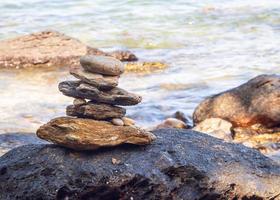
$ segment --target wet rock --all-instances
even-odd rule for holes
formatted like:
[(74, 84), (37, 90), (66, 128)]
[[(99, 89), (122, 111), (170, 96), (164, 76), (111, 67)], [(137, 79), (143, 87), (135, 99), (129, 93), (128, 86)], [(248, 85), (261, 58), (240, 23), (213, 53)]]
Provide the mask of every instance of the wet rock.
[(125, 126), (131, 126), (135, 125), (135, 121), (132, 119), (127, 117), (123, 117), (122, 120)]
[(71, 105), (67, 106), (66, 110), (66, 114), (69, 116), (74, 116), (82, 118), (89, 118), (99, 120), (103, 120), (113, 118), (120, 118), (124, 116), (126, 112), (127, 111), (123, 108), (106, 104), (88, 102), (87, 104), (79, 105)]
[(165, 128), (173, 128), (184, 129), (188, 127), (184, 122), (175, 118), (168, 118), (165, 120), (160, 124), (156, 127), (156, 129)]
[(92, 47), (86, 45), (76, 39), (55, 31), (44, 31), (17, 37), (12, 39), (4, 40), (0, 41), (0, 68), (16, 68), (39, 67), (53, 67), (68, 66), (66, 67), (80, 66), (79, 61), (81, 56), (88, 55), (96, 55), (111, 56), (116, 58), (121, 61), (134, 61), (138, 58), (132, 53), (128, 51), (119, 51), (111, 52), (107, 53)]
[(44, 31), (36, 33), (22, 36), (12, 39), (0, 41), (0, 68), (15, 68), (38, 67), (48, 67), (71, 66), (79, 66), (79, 58), (84, 55), (90, 54), (95, 55), (105, 55), (106, 53), (94, 48), (88, 46), (82, 43), (78, 40), (67, 36), (61, 33), (54, 31)]
[(64, 95), (72, 97), (77, 98), (89, 99), (100, 103), (103, 103), (115, 105), (125, 105), (123, 106), (135, 105), (141, 102), (142, 99), (141, 96), (136, 95), (128, 92), (122, 89), (116, 87), (111, 90), (107, 91), (102, 91), (95, 87), (85, 83), (83, 83), (79, 81), (65, 81), (60, 83), (59, 84), (59, 89)]
[(191, 123), (187, 116), (182, 112), (180, 111), (176, 111), (172, 116), (172, 118), (175, 118), (184, 122), (188, 127), (186, 128), (191, 128), (191, 124), (190, 126)]
[(83, 105), (87, 103), (85, 99), (75, 98), (73, 101), (73, 105), (76, 106), (78, 106)]
[(79, 69), (75, 68), (77, 69), (72, 69), (70, 70), (70, 74), (82, 81), (89, 84), (101, 89), (106, 90), (112, 89), (118, 85), (119, 76), (109, 76), (98, 74), (90, 73), (85, 71), (81, 69)]
[[(280, 184), (280, 166), (257, 151), (238, 144), (226, 143), (210, 136), (189, 130), (162, 129), (154, 132), (157, 138), (150, 146), (137, 146), (127, 145), (114, 148), (90, 152), (78, 152), (53, 145), (28, 145), (13, 150), (0, 158), (0, 199), (7, 199), (11, 200), (18, 199), (64, 199), (72, 200), (81, 199), (132, 199), (137, 200), (168, 199), (175, 200), (180, 199), (184, 200), (195, 199), (275, 199), (279, 198)], [(121, 160), (119, 164), (112, 164), (112, 159)]]
[(108, 56), (111, 56), (119, 60), (124, 61), (136, 61), (139, 59), (136, 56), (136, 55), (129, 51), (122, 51), (118, 50), (113, 52), (107, 53)]
[[(277, 145), (277, 143), (280, 143), (280, 131), (276, 132), (270, 132), (259, 134), (255, 131), (251, 129), (245, 128), (235, 128), (234, 131), (234, 141), (238, 143), (242, 143), (253, 148), (260, 149), (259, 147), (262, 146), (266, 146), (267, 144), (271, 145), (273, 144)], [(265, 151), (261, 151), (264, 153), (265, 153)]]
[(147, 74), (156, 72), (161, 71), (167, 68), (167, 65), (165, 63), (159, 62), (130, 62), (125, 64), (125, 72), (140, 73)]
[(252, 79), (246, 83), (240, 86), (205, 99), (196, 109), (193, 116), (194, 121), (196, 124), (206, 119), (215, 117), (224, 119), (231, 122), (234, 127), (246, 127), (250, 126), (254, 124), (261, 124), (267, 127), (272, 127), (280, 125), (280, 75), (261, 75)]
[(122, 119), (118, 118), (113, 118), (115, 119), (111, 119), (113, 120), (111, 121), (113, 125), (120, 126), (124, 126), (124, 123)]
[(128, 144), (143, 145), (150, 144), (155, 138), (153, 134), (141, 129), (135, 127), (127, 126), (113, 126), (110, 122), (102, 121), (98, 121), (90, 119), (85, 119), (65, 117), (61, 117), (52, 120), (48, 123), (40, 127), (37, 131), (37, 136), (42, 139), (49, 141), (62, 146), (77, 150), (93, 150), (97, 149), (101, 147), (109, 147), (116, 146), (122, 144)]
[(121, 75), (124, 71), (124, 65), (118, 60), (112, 57), (106, 56), (84, 56), (80, 58), (80, 63), (85, 70), (89, 72), (106, 75), (117, 76)]
[(210, 135), (218, 138), (223, 139), (227, 141), (231, 141), (233, 139), (232, 136), (232, 124), (229, 122), (225, 120), (218, 118), (208, 118), (196, 125), (193, 129), (194, 130), (199, 132), (206, 133)]
[(30, 144), (44, 144), (48, 142), (46, 142), (36, 137), (37, 136), (33, 133), (1, 133), (0, 136), (0, 156), (12, 149), (23, 145)]

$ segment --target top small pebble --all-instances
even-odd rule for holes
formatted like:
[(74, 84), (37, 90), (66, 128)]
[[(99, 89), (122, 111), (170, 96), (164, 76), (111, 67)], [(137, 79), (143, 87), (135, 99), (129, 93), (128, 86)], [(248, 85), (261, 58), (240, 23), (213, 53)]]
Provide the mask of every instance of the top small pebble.
[(124, 71), (124, 66), (122, 62), (112, 57), (106, 56), (84, 56), (80, 58), (80, 63), (84, 69), (85, 70), (89, 72), (106, 75), (117, 76), (123, 73)]

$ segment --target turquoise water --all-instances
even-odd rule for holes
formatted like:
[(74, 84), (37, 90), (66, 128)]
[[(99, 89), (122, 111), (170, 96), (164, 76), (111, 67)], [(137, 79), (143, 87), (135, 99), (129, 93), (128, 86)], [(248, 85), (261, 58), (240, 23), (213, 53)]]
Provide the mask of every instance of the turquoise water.
[[(160, 73), (145, 75), (131, 74), (123, 75), (120, 86), (142, 95), (144, 100), (137, 106), (128, 108), (128, 115), (136, 119), (139, 124), (148, 127), (156, 125), (166, 117), (178, 110), (185, 112), (190, 117), (196, 105), (206, 96), (234, 87), (257, 75), (265, 73), (279, 73), (280, 61), (280, 0), (274, 0), (219, 0), (183, 1), (179, 0), (171, 1), (164, 0), (150, 1), (143, 1), (128, 0), (124, 1), (88, 0), (71, 1), (57, 0), (18, 0), (14, 2), (6, 0), (0, 0), (0, 40), (47, 29), (57, 30), (77, 38), (86, 43), (105, 50), (122, 49), (130, 49), (142, 60), (167, 62), (169, 68)], [(38, 126), (54, 117), (63, 115), (65, 106), (71, 102), (70, 98), (64, 97), (57, 91), (57, 82), (70, 78), (65, 70), (55, 71), (23, 72), (0, 72), (0, 128), (1, 132), (24, 131), (35, 131)]]

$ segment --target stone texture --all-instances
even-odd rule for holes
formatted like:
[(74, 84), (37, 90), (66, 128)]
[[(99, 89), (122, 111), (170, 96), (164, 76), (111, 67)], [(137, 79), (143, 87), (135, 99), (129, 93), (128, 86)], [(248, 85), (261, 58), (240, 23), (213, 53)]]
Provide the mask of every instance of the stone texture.
[(76, 106), (78, 106), (86, 104), (88, 102), (84, 99), (76, 98), (73, 100), (73, 105)]
[(123, 117), (122, 120), (125, 126), (131, 126), (135, 125), (135, 121), (132, 119), (127, 117)]
[(217, 118), (221, 118), (231, 122), (234, 126), (245, 127), (250, 126), (254, 124), (261, 124), (267, 127), (272, 127), (280, 125), (280, 75), (261, 75), (252, 79), (246, 83), (240, 86), (213, 96), (206, 99), (198, 105), (193, 115), (194, 123), (198, 123), (208, 118), (216, 117)]
[(157, 72), (161, 72), (162, 71), (168, 67), (167, 64), (159, 62), (130, 62), (125, 64), (125, 72), (137, 73), (144, 74), (148, 74)]
[(176, 111), (173, 115), (172, 117), (182, 121), (187, 124), (188, 123), (190, 123), (188, 119), (184, 113), (180, 111)]
[(93, 150), (97, 149), (101, 147), (110, 147), (119, 145), (123, 144), (127, 144), (144, 145), (149, 144), (156, 138), (153, 134), (141, 129), (135, 127), (127, 126), (113, 126), (110, 122), (102, 121), (98, 121), (90, 119), (85, 119), (65, 117), (61, 117), (52, 120), (48, 123), (40, 127), (37, 131), (37, 136), (42, 139), (49, 141), (62, 146), (77, 150)]
[(79, 66), (79, 60), (81, 56), (86, 55), (101, 55), (112, 56), (122, 61), (135, 61), (136, 56), (130, 52), (126, 51), (118, 51), (107, 53), (92, 47), (86, 45), (82, 43), (78, 40), (70, 37), (58, 32), (54, 31), (45, 31), (17, 37), (12, 39), (4, 40), (0, 41), (0, 68), (17, 68), (38, 67), (42, 67)]
[[(89, 152), (78, 152), (53, 145), (31, 145), (20, 147), (11, 151), (0, 158), (0, 199), (10, 200), (21, 199), (25, 200), (32, 199), (50, 200), (55, 199), (66, 199), (70, 200), (85, 199), (106, 200), (104, 199), (147, 200), (163, 199), (178, 200), (209, 199), (231, 200), (244, 199), (242, 200), (279, 199), (280, 183), (280, 166), (257, 151), (238, 144), (226, 143), (210, 136), (189, 130), (162, 129), (153, 133), (158, 137), (150, 146), (138, 146), (126, 145), (104, 150)], [(112, 163), (113, 158), (119, 161), (117, 165)]]
[(49, 67), (53, 66), (57, 67), (62, 66), (78, 66), (80, 56), (89, 54), (98, 55), (102, 55), (107, 54), (97, 49), (89, 47), (83, 44), (78, 40), (67, 36), (61, 33), (53, 31), (46, 31), (18, 37), (13, 39), (1, 41), (0, 44), (0, 67), (9, 68), (15, 68), (38, 67)]
[(65, 81), (60, 83), (59, 84), (59, 89), (64, 95), (72, 97), (77, 98), (89, 99), (100, 103), (103, 103), (115, 105), (122, 105), (124, 106), (135, 105), (141, 102), (142, 99), (141, 96), (136, 95), (128, 92), (122, 89), (116, 87), (111, 90), (107, 91), (102, 91), (95, 87), (85, 83), (83, 83), (79, 81)]
[(115, 51), (107, 54), (119, 60), (124, 61), (136, 61), (139, 59), (130, 51), (125, 50), (119, 51), (121, 50), (117, 50)]
[(175, 118), (168, 118), (166, 119), (160, 124), (156, 127), (156, 129), (165, 128), (173, 128), (184, 129), (188, 127), (184, 122)]
[(124, 116), (126, 112), (127, 111), (123, 108), (106, 104), (96, 103), (88, 102), (87, 104), (79, 105), (71, 105), (67, 106), (66, 110), (66, 114), (69, 116), (74, 116), (82, 118), (90, 118), (98, 120), (103, 120), (113, 118), (120, 118)]
[(232, 134), (232, 124), (229, 122), (225, 120), (218, 118), (208, 118), (196, 125), (193, 129), (194, 130), (200, 132), (206, 133), (210, 135), (218, 138), (223, 139), (227, 141), (231, 141), (233, 139)]
[[(21, 133), (1, 133), (0, 136), (0, 156), (12, 149), (23, 145), (30, 144), (45, 144), (49, 142), (47, 142), (42, 140), (37, 137), (36, 136), (34, 133), (26, 133), (19, 132)], [(1, 187), (0, 190), (1, 192)]]
[(113, 125), (120, 126), (124, 126), (124, 123), (122, 119), (118, 118), (113, 118), (115, 119), (111, 119), (113, 120), (111, 121)]
[(84, 56), (80, 58), (80, 63), (85, 70), (89, 72), (101, 74), (106, 75), (118, 76), (122, 74), (124, 71), (124, 65), (118, 60), (114, 58), (107, 56)]
[(89, 84), (101, 89), (106, 90), (112, 89), (118, 85), (119, 76), (109, 76), (87, 72), (82, 69), (78, 68), (75, 68), (70, 70), (70, 74), (82, 81)]

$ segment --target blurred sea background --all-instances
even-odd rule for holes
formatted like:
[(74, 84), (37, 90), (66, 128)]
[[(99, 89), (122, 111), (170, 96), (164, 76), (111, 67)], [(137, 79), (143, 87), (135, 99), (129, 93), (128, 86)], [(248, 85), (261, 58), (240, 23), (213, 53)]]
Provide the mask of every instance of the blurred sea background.
[[(167, 63), (168, 68), (160, 72), (146, 74), (128, 73), (122, 76), (119, 86), (143, 96), (143, 102), (136, 106), (128, 107), (128, 115), (136, 120), (138, 124), (147, 127), (154, 126), (173, 113), (179, 110), (185, 113), (190, 118), (195, 107), (207, 96), (235, 87), (260, 74), (269, 73), (279, 73), (280, 61), (280, 0), (274, 0), (176, 0), (172, 1), (162, 0), (121, 0), (117, 1), (107, 0), (47, 0), (19, 0), (15, 1), (0, 0), (0, 40), (6, 39), (48, 29), (59, 31), (76, 38), (89, 45), (107, 51), (119, 49), (128, 49), (137, 55), (141, 61), (158, 61)], [(0, 133), (21, 132), (35, 132), (38, 127), (52, 118), (65, 115), (65, 107), (71, 103), (73, 99), (63, 96), (57, 89), (58, 82), (71, 78), (66, 69), (42, 70), (0, 70)]]

